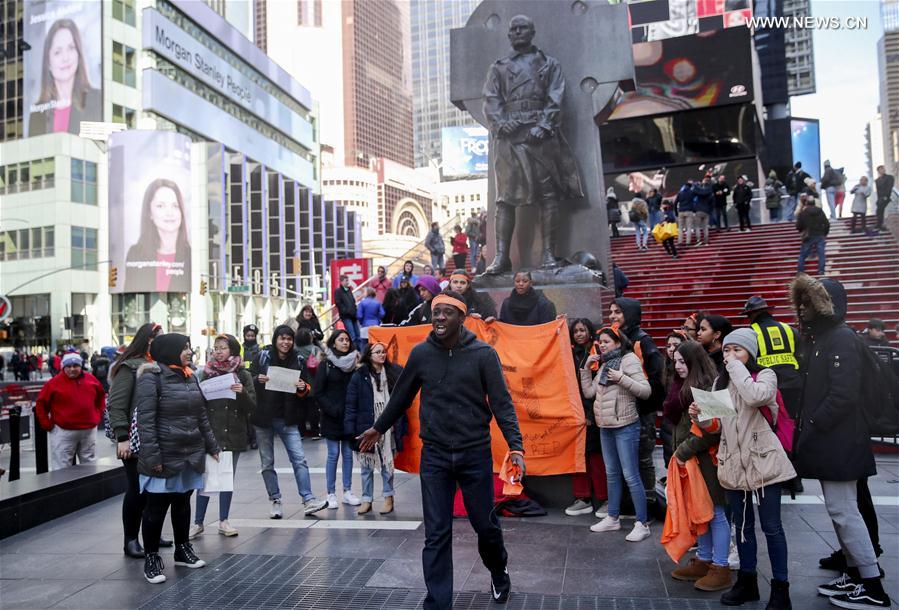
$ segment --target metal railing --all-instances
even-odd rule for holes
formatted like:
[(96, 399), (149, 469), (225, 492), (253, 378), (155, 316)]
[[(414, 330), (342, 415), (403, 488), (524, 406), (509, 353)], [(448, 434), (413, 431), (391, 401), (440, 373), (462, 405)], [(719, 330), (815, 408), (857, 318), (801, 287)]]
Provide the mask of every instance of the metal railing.
[[(899, 379), (899, 349), (890, 347), (880, 346), (869, 346), (869, 349), (873, 352), (876, 357), (889, 366), (893, 373)], [(893, 448), (899, 448), (899, 436), (888, 436), (886, 437), (872, 437), (873, 442)], [(899, 397), (893, 397), (894, 400), (899, 399)]]
[[(0, 387), (0, 448), (9, 446), (10, 454), (7, 481), (17, 481), (21, 475), (21, 462), (22, 440), (32, 439), (35, 455), (35, 474), (47, 473), (49, 469), (47, 432), (39, 425), (34, 424), (34, 405), (43, 383), (26, 383), (10, 383)], [(33, 438), (30, 432), (33, 425)]]

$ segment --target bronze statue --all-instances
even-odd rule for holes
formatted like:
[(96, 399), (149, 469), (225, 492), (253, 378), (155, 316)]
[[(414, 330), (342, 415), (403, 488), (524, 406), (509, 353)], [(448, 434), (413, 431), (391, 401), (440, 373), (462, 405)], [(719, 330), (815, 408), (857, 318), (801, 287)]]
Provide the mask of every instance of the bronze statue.
[(561, 105), (566, 88), (559, 62), (532, 44), (535, 33), (533, 21), (528, 16), (518, 15), (510, 20), (508, 37), (514, 52), (494, 62), (490, 68), (483, 88), (484, 112), (491, 136), (491, 158), (496, 197), (495, 229), (496, 237), (496, 257), (485, 273), (495, 275), (511, 271), (510, 248), (516, 222), (516, 207), (539, 205), (542, 237), (542, 267), (548, 269), (557, 267), (556, 251), (559, 225), (559, 200), (584, 197), (575, 160), (561, 130)]

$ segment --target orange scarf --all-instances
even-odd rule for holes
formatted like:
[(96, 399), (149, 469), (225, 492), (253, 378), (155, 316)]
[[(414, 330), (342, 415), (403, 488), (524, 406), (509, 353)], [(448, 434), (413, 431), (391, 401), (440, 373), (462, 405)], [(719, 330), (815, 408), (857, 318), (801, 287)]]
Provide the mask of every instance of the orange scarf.
[(189, 366), (173, 365), (168, 365), (169, 368), (176, 371), (181, 371), (185, 378), (189, 378), (193, 375), (193, 371)]

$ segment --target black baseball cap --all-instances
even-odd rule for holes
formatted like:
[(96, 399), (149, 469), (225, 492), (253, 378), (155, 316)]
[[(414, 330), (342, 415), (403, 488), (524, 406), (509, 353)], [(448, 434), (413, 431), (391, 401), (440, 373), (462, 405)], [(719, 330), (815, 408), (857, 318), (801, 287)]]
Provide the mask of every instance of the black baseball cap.
[(750, 313), (771, 309), (763, 297), (756, 295), (752, 295), (745, 303), (740, 315), (746, 315)]

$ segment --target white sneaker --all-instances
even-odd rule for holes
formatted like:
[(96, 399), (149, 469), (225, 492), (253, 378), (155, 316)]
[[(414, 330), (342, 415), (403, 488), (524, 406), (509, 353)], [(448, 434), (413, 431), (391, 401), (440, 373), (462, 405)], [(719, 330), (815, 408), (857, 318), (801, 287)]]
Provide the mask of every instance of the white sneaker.
[(565, 509), (565, 514), (569, 516), (573, 516), (590, 514), (593, 510), (593, 509), (591, 504), (580, 499), (576, 499), (574, 503)]
[(619, 519), (607, 516), (599, 522), (590, 527), (590, 530), (594, 532), (603, 532), (621, 530), (621, 525)]
[(639, 542), (650, 537), (651, 533), (648, 525), (642, 522), (636, 521), (633, 530), (626, 536), (626, 540), (632, 542)]
[(228, 520), (221, 520), (218, 527), (218, 533), (224, 536), (229, 537), (238, 536), (238, 530), (229, 524)]
[(357, 506), (361, 505), (361, 500), (357, 497), (349, 489), (344, 493), (342, 502), (349, 505), (353, 506)]
[(272, 500), (271, 504), (270, 519), (281, 519), (283, 515), (282, 504), (281, 499)]
[(308, 516), (324, 509), (330, 507), (329, 501), (323, 500), (318, 500), (313, 498), (309, 500), (304, 502), (304, 515)]
[(336, 509), (339, 507), (339, 503), (336, 494), (329, 494), (327, 497), (327, 509)]
[(601, 519), (605, 519), (608, 515), (608, 506), (607, 502), (602, 502), (600, 506), (597, 509), (594, 514), (596, 518)]
[(196, 538), (204, 532), (204, 524), (199, 524), (193, 523), (189, 531), (189, 539), (192, 540)]

